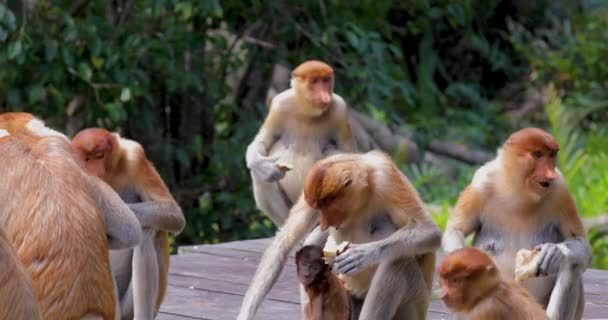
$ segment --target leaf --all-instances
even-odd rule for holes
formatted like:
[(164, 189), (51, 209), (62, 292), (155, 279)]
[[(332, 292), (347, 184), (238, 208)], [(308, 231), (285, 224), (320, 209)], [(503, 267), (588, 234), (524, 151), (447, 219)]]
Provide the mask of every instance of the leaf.
[(27, 94), (28, 96), (28, 103), (33, 104), (41, 100), (42, 100), (45, 91), (43, 86), (39, 84), (37, 84), (28, 88)]
[(91, 80), (92, 76), (92, 71), (88, 64), (84, 63), (80, 63), (78, 67), (78, 72), (81, 77), (86, 81), (88, 82)]
[(5, 29), (0, 26), (0, 42), (1, 42), (5, 41), (8, 37), (8, 33)]
[(131, 98), (131, 92), (129, 88), (127, 87), (126, 87), (122, 89), (120, 99), (123, 102), (128, 102)]
[(17, 40), (17, 41), (11, 43), (8, 47), (8, 56), (9, 60), (14, 58), (21, 54), (22, 50), (22, 46), (21, 41)]
[(57, 55), (58, 48), (58, 44), (56, 40), (50, 40), (45, 43), (45, 57), (47, 62), (50, 62), (54, 60)]

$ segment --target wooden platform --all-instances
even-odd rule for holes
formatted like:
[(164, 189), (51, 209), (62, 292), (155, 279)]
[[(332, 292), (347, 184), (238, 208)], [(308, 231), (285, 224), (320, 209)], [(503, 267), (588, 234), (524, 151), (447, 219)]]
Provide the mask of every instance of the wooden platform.
[[(168, 293), (157, 319), (184, 319), (235, 320), (244, 294), (256, 269), (263, 251), (269, 243), (270, 239), (253, 240), (224, 243), (216, 245), (202, 245), (179, 248), (179, 255), (172, 256), (170, 272)], [(258, 311), (256, 319), (290, 320), (299, 318), (300, 311), (298, 285), (293, 257), (290, 257), (278, 281)], [(584, 276), (586, 296), (585, 319), (608, 319), (608, 271), (587, 270)], [(452, 319), (441, 302), (434, 298), (430, 307), (428, 319)], [(433, 296), (437, 296), (436, 284)]]

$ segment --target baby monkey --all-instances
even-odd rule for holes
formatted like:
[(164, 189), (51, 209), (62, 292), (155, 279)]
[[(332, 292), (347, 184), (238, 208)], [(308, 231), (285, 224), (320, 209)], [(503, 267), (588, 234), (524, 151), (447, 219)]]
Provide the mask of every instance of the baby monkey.
[(327, 319), (338, 320), (350, 320), (350, 302), (348, 294), (338, 278), (324, 260), (321, 246), (311, 245), (307, 245), (298, 250), (295, 257), (297, 269), (298, 278), (304, 287), (309, 298), (309, 302), (305, 307), (305, 320), (323, 320)]
[(458, 315), (459, 319), (476, 320), (487, 320), (491, 319), (500, 320), (516, 319), (525, 320), (544, 320), (548, 318), (543, 309), (528, 292), (525, 288), (511, 280), (501, 277), (500, 272), (492, 260), (484, 253), (478, 249), (471, 247), (454, 251), (446, 255), (440, 263), (438, 270), (442, 292), (441, 299), (450, 310)]

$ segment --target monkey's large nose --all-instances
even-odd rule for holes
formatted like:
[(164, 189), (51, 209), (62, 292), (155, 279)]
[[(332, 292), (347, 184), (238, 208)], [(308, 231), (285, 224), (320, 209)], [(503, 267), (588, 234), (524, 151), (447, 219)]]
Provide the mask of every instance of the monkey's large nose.
[(325, 92), (320, 95), (320, 102), (325, 105), (329, 104), (331, 101), (331, 95)]

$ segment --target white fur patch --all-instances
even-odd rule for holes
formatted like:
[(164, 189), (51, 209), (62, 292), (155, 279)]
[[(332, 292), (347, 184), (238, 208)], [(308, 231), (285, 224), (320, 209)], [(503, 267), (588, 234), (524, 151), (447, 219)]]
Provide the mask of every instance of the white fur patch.
[(38, 119), (34, 118), (29, 121), (26, 126), (27, 129), (41, 137), (53, 136), (60, 137), (66, 139), (69, 143), (69, 139), (63, 134), (59, 132), (49, 128), (45, 126), (44, 122)]
[(127, 161), (131, 162), (137, 159), (138, 151), (142, 148), (140, 144), (132, 140), (131, 140), (124, 138), (119, 137), (121, 136), (115, 135), (118, 137), (120, 144), (121, 148), (126, 151)]
[(500, 157), (485, 164), (476, 171), (473, 177), (471, 184), (472, 188), (478, 191), (483, 191), (484, 187), (488, 181), (490, 177), (491, 173), (495, 172), (500, 169), (499, 167), (500, 163), (499, 161)]
[(7, 130), (3, 129), (0, 129), (0, 139), (1, 137), (10, 136), (10, 134)]

